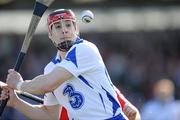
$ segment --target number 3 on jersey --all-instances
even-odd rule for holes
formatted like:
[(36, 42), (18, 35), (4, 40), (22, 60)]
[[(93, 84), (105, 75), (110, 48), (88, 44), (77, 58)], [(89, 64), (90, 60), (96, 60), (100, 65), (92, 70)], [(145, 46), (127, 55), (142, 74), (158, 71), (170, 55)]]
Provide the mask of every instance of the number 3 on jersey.
[(69, 102), (72, 108), (77, 109), (81, 108), (84, 102), (84, 98), (82, 94), (80, 92), (76, 91), (75, 91), (74, 87), (70, 84), (67, 84), (64, 89), (63, 91), (63, 95), (66, 96), (66, 94), (69, 98)]

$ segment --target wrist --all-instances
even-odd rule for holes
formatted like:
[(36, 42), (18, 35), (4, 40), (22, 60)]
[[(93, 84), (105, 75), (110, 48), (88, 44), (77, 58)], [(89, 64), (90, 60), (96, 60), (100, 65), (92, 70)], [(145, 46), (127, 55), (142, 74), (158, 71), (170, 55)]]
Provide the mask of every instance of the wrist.
[(10, 106), (16, 109), (18, 106), (18, 104), (20, 100), (19, 95), (18, 97), (17, 92), (18, 91), (14, 90), (15, 95), (13, 99), (13, 101)]
[(23, 81), (21, 81), (17, 83), (16, 88), (17, 90), (22, 91), (22, 87)]

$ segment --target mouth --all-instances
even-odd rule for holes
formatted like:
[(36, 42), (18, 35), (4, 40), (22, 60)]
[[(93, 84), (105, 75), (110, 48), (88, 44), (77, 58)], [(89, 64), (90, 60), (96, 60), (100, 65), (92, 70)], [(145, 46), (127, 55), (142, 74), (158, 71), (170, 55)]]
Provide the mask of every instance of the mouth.
[(67, 40), (72, 38), (70, 37), (63, 37), (59, 39), (63, 40)]

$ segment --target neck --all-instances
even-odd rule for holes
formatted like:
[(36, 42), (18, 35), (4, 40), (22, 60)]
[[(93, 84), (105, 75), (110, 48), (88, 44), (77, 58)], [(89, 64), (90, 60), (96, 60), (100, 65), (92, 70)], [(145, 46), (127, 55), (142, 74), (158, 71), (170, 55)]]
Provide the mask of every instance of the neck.
[(67, 52), (63, 52), (59, 50), (58, 51), (59, 55), (61, 59), (64, 59)]

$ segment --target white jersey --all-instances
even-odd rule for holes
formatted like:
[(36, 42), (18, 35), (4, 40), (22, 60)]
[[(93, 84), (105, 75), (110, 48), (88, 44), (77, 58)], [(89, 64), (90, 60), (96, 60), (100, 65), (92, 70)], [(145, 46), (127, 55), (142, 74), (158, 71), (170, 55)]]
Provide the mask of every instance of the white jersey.
[(127, 119), (123, 113), (118, 101), (116, 94), (109, 76), (101, 56), (96, 46), (92, 43), (85, 40), (79, 39), (75, 43), (68, 52), (64, 60), (61, 61), (58, 54), (49, 64), (45, 67), (44, 74), (51, 72), (55, 67), (62, 67), (69, 71), (69, 72), (73, 74), (73, 78), (66, 81), (53, 91), (53, 92), (45, 94), (44, 101), (44, 105), (52, 105), (59, 104), (63, 106), (67, 109), (70, 120), (102, 120), (106, 119), (115, 120), (125, 120)]

